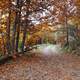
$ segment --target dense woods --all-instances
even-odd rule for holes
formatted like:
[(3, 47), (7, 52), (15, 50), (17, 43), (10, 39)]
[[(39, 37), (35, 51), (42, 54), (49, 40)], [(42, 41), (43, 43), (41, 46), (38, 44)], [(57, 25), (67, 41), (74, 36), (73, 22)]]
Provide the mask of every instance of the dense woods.
[(0, 0), (0, 80), (80, 80), (80, 0)]
[[(9, 54), (13, 54), (17, 52), (21, 52), (24, 53), (24, 49), (26, 48), (26, 51), (29, 46), (32, 46), (36, 44), (40, 44), (47, 43), (47, 42), (53, 44), (61, 44), (61, 46), (69, 46), (74, 48), (80, 46), (80, 1), (78, 0), (5, 0), (0, 0), (0, 53)], [(73, 46), (72, 47), (73, 43), (75, 43), (74, 47)]]

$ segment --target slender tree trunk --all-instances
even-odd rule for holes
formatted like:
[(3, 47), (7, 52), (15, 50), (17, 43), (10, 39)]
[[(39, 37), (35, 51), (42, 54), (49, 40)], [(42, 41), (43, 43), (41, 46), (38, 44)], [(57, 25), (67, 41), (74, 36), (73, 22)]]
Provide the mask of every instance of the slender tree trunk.
[(14, 23), (12, 36), (12, 51), (14, 54), (15, 46), (15, 38), (16, 32), (17, 22), (18, 18), (17, 20), (17, 14), (16, 12), (15, 22)]
[[(20, 12), (16, 11), (16, 15), (13, 28), (12, 39), (12, 53), (16, 52), (15, 51), (15, 41), (16, 37), (15, 39), (16, 35), (16, 31), (18, 22), (18, 13)], [(16, 4), (17, 2), (17, 8), (19, 8), (19, 0), (17, 0)]]
[(64, 9), (65, 8), (64, 12), (65, 16), (65, 22), (66, 34), (66, 44), (69, 45), (69, 39), (68, 30), (68, 26), (67, 19), (68, 21), (67, 10), (67, 5), (65, 1)]
[(20, 25), (18, 25), (17, 30), (16, 42), (16, 52), (18, 52), (18, 45), (19, 41), (20, 29)]
[(2, 34), (2, 45), (3, 53), (5, 56), (6, 49), (5, 48), (4, 37)]
[(22, 47), (22, 53), (24, 53), (24, 48), (26, 37), (27, 30), (26, 30), (28, 26), (29, 21), (28, 18), (29, 14), (29, 10), (30, 0), (28, 1), (26, 0), (27, 5), (26, 6), (26, 14), (25, 18), (26, 16), (24, 23), (24, 29), (23, 34)]
[(79, 33), (78, 28), (78, 24), (76, 24), (76, 33), (77, 39), (79, 38), (78, 31)]
[(20, 29), (21, 16), (21, 12), (22, 2), (21, 0), (19, 2), (20, 13), (19, 11), (18, 18), (18, 23), (17, 30), (16, 43), (16, 52), (18, 52), (18, 47), (19, 41)]
[(23, 35), (22, 46), (22, 53), (24, 53), (24, 46), (26, 38), (26, 32), (27, 34), (26, 29), (27, 26), (25, 22), (24, 29)]
[(9, 0), (9, 15), (7, 21), (7, 31), (6, 29), (7, 35), (7, 39), (6, 43), (7, 41), (6, 46), (8, 54), (12, 53), (11, 52), (10, 46), (11, 48), (10, 43), (10, 25), (11, 21), (10, 23), (11, 19), (10, 16), (11, 18), (11, 8), (10, 10), (11, 4), (11, 0)]
[(65, 22), (66, 34), (66, 42), (69, 46), (69, 39), (68, 28), (67, 20), (67, 16), (65, 16)]

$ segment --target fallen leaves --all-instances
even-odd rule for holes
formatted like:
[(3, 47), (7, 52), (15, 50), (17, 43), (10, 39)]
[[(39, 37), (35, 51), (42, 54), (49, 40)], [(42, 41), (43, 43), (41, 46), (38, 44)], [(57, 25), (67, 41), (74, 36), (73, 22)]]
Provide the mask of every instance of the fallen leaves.
[[(14, 60), (9, 63), (8, 62), (0, 66), (0, 80), (80, 80), (80, 76), (79, 78), (80, 73), (78, 73), (80, 70), (80, 57), (77, 57), (73, 55), (62, 54), (62, 55), (46, 56), (41, 55), (37, 55), (29, 57), (25, 56), (21, 56), (15, 59), (15, 62)], [(73, 75), (72, 72), (75, 72), (76, 75)]]

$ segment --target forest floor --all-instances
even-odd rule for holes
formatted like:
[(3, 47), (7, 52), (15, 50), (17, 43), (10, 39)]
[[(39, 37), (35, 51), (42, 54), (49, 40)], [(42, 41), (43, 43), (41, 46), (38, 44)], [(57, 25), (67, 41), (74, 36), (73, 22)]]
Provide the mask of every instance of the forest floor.
[(69, 54), (63, 54), (57, 55), (59, 54), (48, 56), (40, 54), (32, 54), (30, 55), (22, 56), (7, 62), (4, 64), (0, 65), (0, 80), (80, 80), (80, 56), (73, 55)]

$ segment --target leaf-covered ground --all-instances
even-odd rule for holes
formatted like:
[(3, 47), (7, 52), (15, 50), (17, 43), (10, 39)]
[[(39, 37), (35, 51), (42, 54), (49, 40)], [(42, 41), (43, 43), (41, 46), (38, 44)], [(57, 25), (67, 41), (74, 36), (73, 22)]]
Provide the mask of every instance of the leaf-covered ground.
[(32, 54), (31, 55), (18, 57), (18, 58), (11, 61), (8, 61), (7, 63), (0, 65), (0, 80), (80, 80), (80, 57), (78, 56), (73, 55), (69, 54), (53, 55), (54, 56), (50, 55), (52, 56), (45, 56), (41, 54), (40, 55), (34, 54), (36, 55)]

